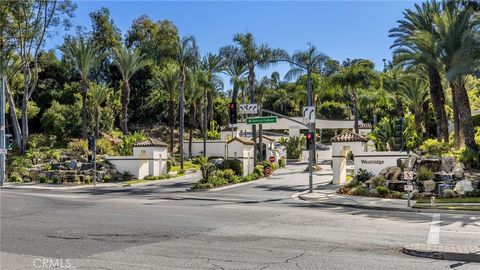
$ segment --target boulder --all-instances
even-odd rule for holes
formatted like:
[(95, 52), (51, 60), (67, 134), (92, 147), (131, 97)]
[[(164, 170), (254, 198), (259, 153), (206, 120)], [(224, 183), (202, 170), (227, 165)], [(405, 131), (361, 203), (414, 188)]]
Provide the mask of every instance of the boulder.
[(442, 157), (441, 159), (441, 163), (440, 170), (446, 172), (450, 172), (452, 171), (454, 167), (453, 168), (454, 162), (454, 157)]
[(391, 179), (390, 180), (394, 181), (398, 181), (399, 177), (402, 173), (400, 169), (399, 171), (395, 171), (391, 176)]
[(413, 155), (409, 157), (408, 156), (407, 161), (405, 167), (405, 168), (409, 170), (413, 170), (414, 167), (417, 160), (417, 156), (413, 156)]
[(435, 181), (431, 180), (426, 180), (428, 181), (424, 181), (423, 186), (424, 184), (424, 190), (427, 192), (431, 192), (435, 190), (436, 185)]
[(464, 176), (464, 169), (459, 167), (455, 167), (453, 170), (454, 176), (458, 179), (462, 179)]
[(72, 160), (66, 163), (67, 168), (71, 170), (75, 170), (77, 167), (77, 162), (74, 160)]
[(385, 176), (388, 172), (388, 168), (389, 170), (388, 166), (387, 168), (383, 168), (380, 172), (379, 175), (381, 176)]
[(458, 182), (457, 183), (454, 188), (454, 191), (461, 195), (464, 195), (466, 191), (467, 192), (475, 190), (474, 189), (470, 180), (462, 180)]

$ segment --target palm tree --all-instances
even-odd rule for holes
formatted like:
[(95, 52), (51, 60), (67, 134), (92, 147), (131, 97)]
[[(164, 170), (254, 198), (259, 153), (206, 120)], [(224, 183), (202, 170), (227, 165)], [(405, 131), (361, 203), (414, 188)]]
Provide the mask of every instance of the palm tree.
[(230, 83), (232, 84), (233, 88), (231, 100), (234, 103), (236, 103), (238, 98), (239, 90), (244, 88), (243, 86), (245, 85), (246, 81), (245, 75), (247, 74), (247, 68), (244, 62), (240, 60), (233, 60), (228, 63), (225, 68), (222, 72), (230, 77)]
[(176, 120), (175, 113), (175, 102), (177, 94), (178, 88), (179, 69), (177, 65), (170, 63), (163, 68), (161, 72), (159, 77), (158, 84), (159, 89), (164, 91), (168, 93), (168, 106), (169, 110), (168, 115), (170, 130), (170, 138), (169, 151), (171, 156), (173, 156), (174, 144), (174, 138), (175, 118)]
[(418, 78), (411, 78), (399, 87), (401, 87), (401, 95), (405, 101), (409, 104), (409, 110), (413, 113), (414, 117), (414, 121), (418, 132), (421, 133), (422, 129), (422, 124), (421, 117), (423, 108), (425, 103), (428, 102), (428, 95), (427, 86), (426, 82)]
[(139, 49), (128, 49), (125, 47), (122, 47), (114, 49), (115, 58), (114, 60), (115, 64), (119, 70), (123, 81), (122, 84), (121, 101), (122, 105), (121, 116), (121, 129), (124, 135), (128, 135), (128, 107), (130, 96), (130, 87), (129, 82), (132, 76), (140, 69), (144, 67), (147, 63), (143, 58), (141, 54)]
[(417, 37), (422, 39), (427, 38), (432, 39), (438, 36), (438, 45), (440, 52), (440, 59), (444, 66), (446, 73), (446, 77), (450, 84), (452, 91), (452, 97), (455, 105), (454, 108), (458, 113), (459, 126), (463, 128), (463, 137), (460, 133), (457, 147), (462, 146), (464, 141), (466, 147), (476, 152), (478, 151), (478, 147), (475, 141), (475, 132), (471, 115), (471, 109), (465, 84), (465, 76), (472, 74), (480, 67), (480, 38), (478, 34), (478, 30), (480, 25), (480, 18), (471, 6), (462, 7), (460, 2), (449, 1), (445, 5), (444, 10), (439, 14), (434, 14), (435, 33), (423, 31), (417, 33)]
[(284, 89), (282, 88), (277, 90), (274, 92), (275, 101), (272, 106), (279, 108), (279, 112), (280, 110), (284, 115), (288, 115), (288, 111), (293, 111), (296, 105), (295, 100), (291, 94)]
[(403, 117), (404, 115), (402, 100), (402, 88), (405, 83), (405, 81), (402, 67), (398, 65), (394, 65), (387, 69), (381, 76), (383, 88), (392, 96), (395, 101), (395, 110), (398, 117)]
[[(255, 103), (255, 68), (265, 68), (272, 64), (272, 60), (277, 60), (285, 57), (286, 53), (282, 50), (277, 49), (273, 50), (266, 44), (257, 44), (252, 34), (248, 32), (244, 34), (239, 33), (235, 34), (233, 40), (238, 46), (228, 46), (221, 49), (221, 54), (227, 59), (240, 59), (246, 64), (248, 71), (248, 78), (250, 97), (250, 103)], [(252, 136), (255, 143), (254, 146), (254, 166), (257, 162), (256, 125), (252, 125)], [(259, 133), (260, 143), (262, 139), (262, 135), (260, 134)], [(261, 134), (261, 124), (260, 126), (260, 132)]]
[(341, 86), (345, 88), (350, 93), (352, 102), (354, 107), (354, 127), (355, 133), (358, 133), (359, 116), (358, 109), (358, 101), (357, 92), (358, 88), (364, 87), (365, 88), (371, 84), (371, 83), (376, 77), (373, 64), (370, 61), (358, 59), (351, 61), (348, 58), (340, 72), (332, 77), (332, 82)]
[[(201, 101), (203, 94), (208, 87), (207, 80), (208, 82), (206, 71), (199, 69), (187, 73), (186, 88), (186, 99), (190, 105), (189, 112), (189, 137), (188, 148), (189, 158), (192, 158), (192, 152), (193, 130), (198, 124), (196, 121), (196, 116), (201, 103)], [(203, 128), (205, 136), (206, 135), (205, 126)], [(204, 120), (206, 117), (204, 114)], [(204, 156), (206, 155), (204, 152)]]
[(219, 55), (208, 53), (203, 58), (201, 63), (202, 69), (206, 71), (207, 80), (212, 88), (207, 92), (207, 110), (208, 108), (207, 117), (207, 123), (210, 123), (213, 119), (213, 95), (215, 91), (214, 87), (217, 85), (221, 85), (223, 88), (223, 82), (220, 76), (218, 76), (218, 73), (222, 72), (225, 66), (225, 62), (223, 58)]
[(72, 59), (75, 68), (80, 76), (80, 82), (82, 101), (82, 110), (81, 114), (82, 118), (82, 135), (85, 140), (87, 137), (87, 111), (86, 106), (88, 87), (88, 78), (91, 71), (93, 67), (97, 65), (101, 59), (98, 47), (94, 44), (92, 40), (81, 37), (69, 41), (64, 49), (65, 53)]
[(179, 107), (180, 113), (179, 141), (180, 157), (180, 166), (183, 170), (184, 160), (183, 152), (184, 130), (184, 98), (186, 74), (186, 70), (194, 66), (198, 63), (199, 55), (199, 51), (196, 42), (195, 38), (192, 36), (187, 36), (182, 38), (176, 59), (179, 66), (179, 81), (180, 103)]
[(103, 84), (99, 84), (90, 82), (89, 85), (89, 95), (88, 95), (93, 113), (94, 123), (94, 129), (95, 137), (99, 139), (99, 118), (100, 110), (109, 97), (112, 93), (112, 89), (107, 86), (108, 85)]
[(429, 85), (430, 99), (434, 108), (437, 125), (437, 139), (448, 142), (448, 122), (445, 109), (445, 96), (441, 81), (440, 70), (442, 68), (438, 60), (439, 50), (436, 41), (437, 39), (434, 35), (432, 39), (424, 39), (416, 37), (418, 32), (423, 31), (435, 34), (434, 15), (440, 13), (441, 8), (440, 4), (435, 1), (427, 1), (419, 5), (415, 3), (415, 10), (408, 9), (403, 12), (404, 18), (398, 21), (398, 26), (390, 30), (390, 37), (396, 38), (391, 48), (396, 48), (394, 52), (395, 56), (395, 62), (401, 63), (409, 67), (414, 67), (418, 65), (424, 65), (427, 72), (429, 80)]

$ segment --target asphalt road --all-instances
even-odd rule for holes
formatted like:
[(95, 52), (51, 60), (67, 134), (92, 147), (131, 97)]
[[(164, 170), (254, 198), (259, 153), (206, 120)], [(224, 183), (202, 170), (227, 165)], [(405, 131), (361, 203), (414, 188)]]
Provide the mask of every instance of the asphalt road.
[[(301, 172), (305, 165), (290, 165), (271, 178), (230, 189), (212, 192), (185, 192), (195, 179), (191, 178), (140, 187), (53, 191), (1, 189), (0, 228), (0, 269), (46, 269), (54, 263), (64, 268), (83, 269), (369, 269), (480, 269), (480, 264), (433, 260), (408, 256), (400, 252), (403, 244), (424, 243), (437, 239), (441, 244), (480, 244), (480, 216), (471, 215), (439, 214), (440, 225), (437, 234), (431, 227), (433, 214), (378, 211), (316, 205), (290, 198), (293, 194), (306, 189), (307, 175)], [(315, 184), (327, 183), (331, 176), (327, 172), (321, 176), (315, 176)]]

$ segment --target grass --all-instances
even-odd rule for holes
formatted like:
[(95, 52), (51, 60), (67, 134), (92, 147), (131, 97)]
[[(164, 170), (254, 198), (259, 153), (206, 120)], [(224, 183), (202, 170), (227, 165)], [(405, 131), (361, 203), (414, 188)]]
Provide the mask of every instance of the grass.
[[(436, 203), (480, 203), (480, 197), (463, 197), (459, 198), (438, 198), (436, 199)], [(417, 200), (417, 203), (429, 203), (430, 205), (430, 199), (421, 199)]]
[[(199, 170), (200, 169), (200, 165), (198, 164), (194, 164), (190, 161), (186, 161), (185, 163), (184, 161), (184, 169), (187, 170), (191, 169), (195, 169)], [(175, 165), (177, 166), (172, 166), (170, 171), (179, 171), (180, 169), (180, 165)]]
[(126, 185), (130, 185), (139, 183), (148, 182), (151, 180), (132, 180), (125, 182)]

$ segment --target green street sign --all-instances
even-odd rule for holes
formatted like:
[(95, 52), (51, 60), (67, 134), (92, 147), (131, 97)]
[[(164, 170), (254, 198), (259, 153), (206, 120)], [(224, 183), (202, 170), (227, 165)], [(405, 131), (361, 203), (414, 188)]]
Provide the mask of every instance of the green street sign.
[(248, 118), (246, 119), (246, 123), (252, 125), (258, 124), (275, 123), (277, 122), (277, 117), (275, 116), (268, 116), (266, 117), (258, 117)]

